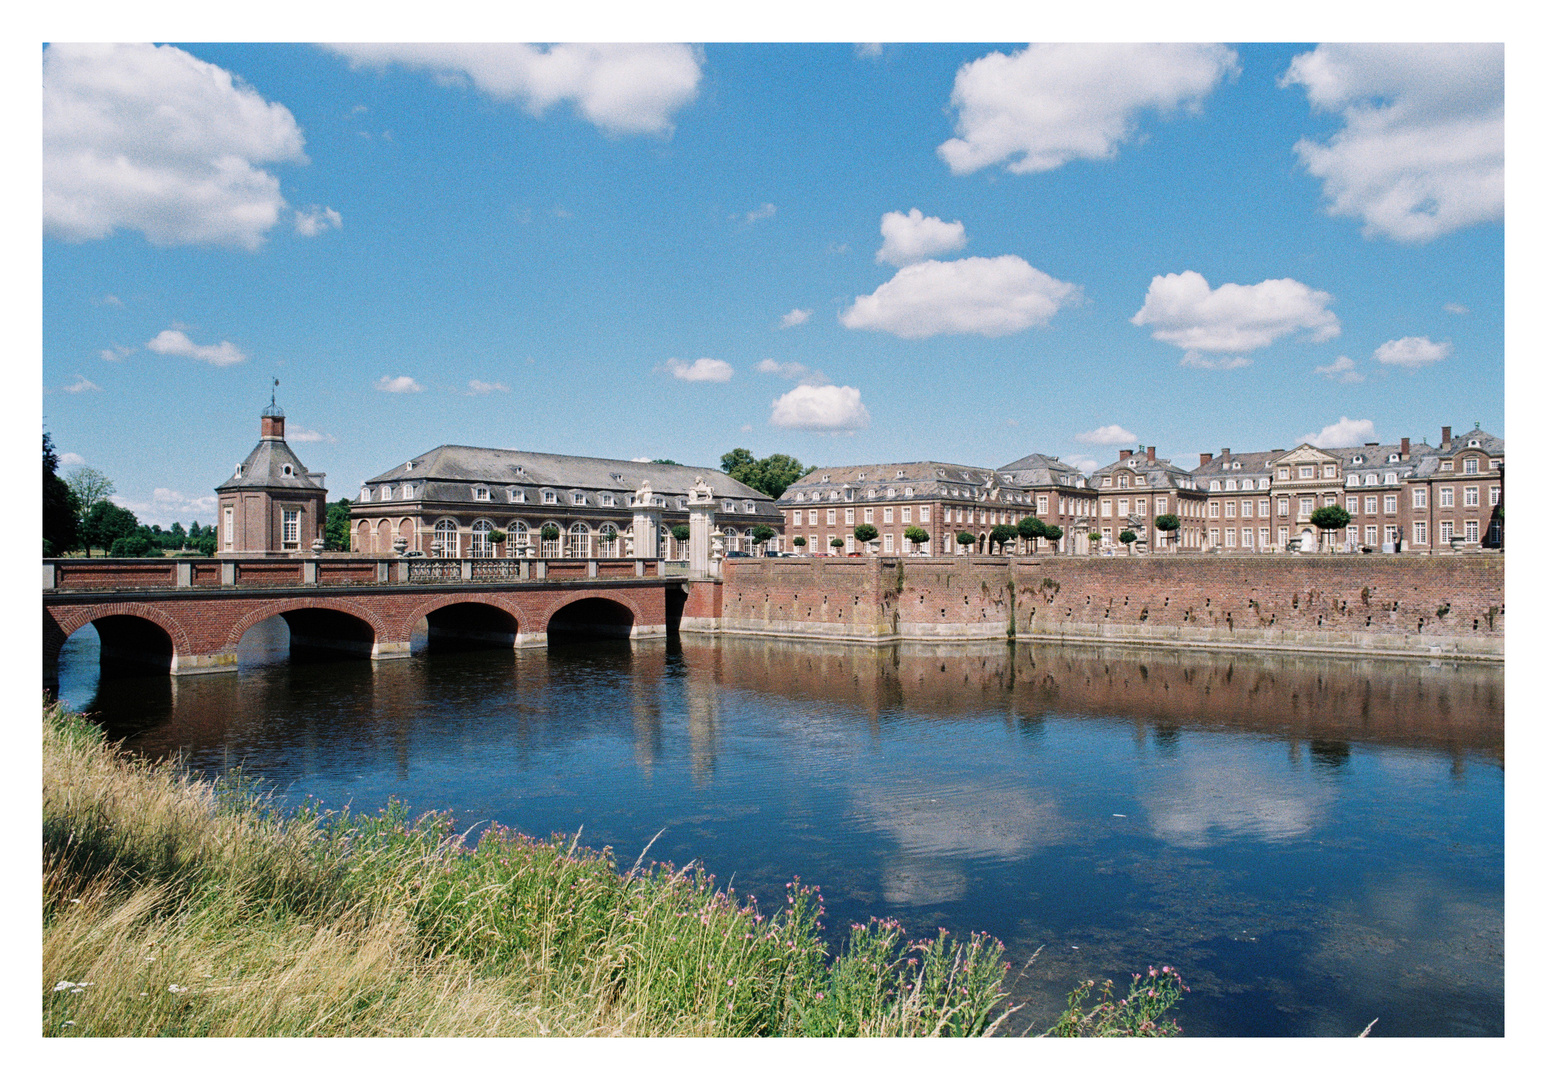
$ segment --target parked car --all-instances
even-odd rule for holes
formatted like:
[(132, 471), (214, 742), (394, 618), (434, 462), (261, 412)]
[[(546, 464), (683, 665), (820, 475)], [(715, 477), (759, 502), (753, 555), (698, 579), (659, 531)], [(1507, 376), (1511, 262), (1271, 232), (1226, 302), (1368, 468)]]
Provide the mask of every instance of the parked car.
[(750, 557), (748, 553), (737, 550), (725, 552), (725, 558), (745, 558)]

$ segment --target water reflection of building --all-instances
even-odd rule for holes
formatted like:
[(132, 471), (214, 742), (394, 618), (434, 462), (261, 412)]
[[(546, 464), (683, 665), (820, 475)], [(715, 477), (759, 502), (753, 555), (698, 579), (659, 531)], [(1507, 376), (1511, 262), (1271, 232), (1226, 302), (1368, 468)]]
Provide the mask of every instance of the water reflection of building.
[(1052, 715), (1124, 720), (1143, 725), (1158, 742), (1198, 729), (1252, 732), (1319, 745), (1329, 761), (1337, 744), (1377, 743), (1483, 755), (1504, 761), (1503, 668), (1483, 664), (1441, 665), (1405, 661), (1286, 655), (1240, 658), (1198, 651), (1026, 645), (905, 643), (876, 649), (805, 641), (798, 650), (776, 641), (736, 638), (683, 644), (684, 657), (694, 664), (718, 655), (726, 685), (839, 705), (884, 726), (904, 710), (946, 719), (1005, 715), (1008, 698), (1014, 723)]

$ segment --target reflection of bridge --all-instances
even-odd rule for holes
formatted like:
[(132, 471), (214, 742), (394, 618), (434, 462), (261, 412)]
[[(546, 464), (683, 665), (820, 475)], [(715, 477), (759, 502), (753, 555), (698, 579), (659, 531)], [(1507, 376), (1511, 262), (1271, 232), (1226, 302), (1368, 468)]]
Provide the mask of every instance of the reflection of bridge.
[(321, 559), (51, 560), (44, 563), (43, 622), (45, 680), (54, 681), (60, 649), (71, 634), (91, 623), (100, 635), (103, 669), (169, 672), (174, 675), (236, 670), (238, 644), (246, 630), (268, 618), (280, 616), (289, 627), (292, 653), (388, 658), (407, 658), (416, 629), (424, 633), (429, 647), (533, 647), (564, 639), (662, 636), (679, 623), (691, 583), (666, 577), (656, 560), (409, 560), (393, 558), (351, 557)]

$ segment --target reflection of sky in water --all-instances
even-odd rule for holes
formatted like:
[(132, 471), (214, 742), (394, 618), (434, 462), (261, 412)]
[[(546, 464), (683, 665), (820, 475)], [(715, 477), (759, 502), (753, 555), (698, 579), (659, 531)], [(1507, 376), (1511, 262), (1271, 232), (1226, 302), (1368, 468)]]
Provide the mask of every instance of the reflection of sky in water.
[(1383, 1035), (1502, 1031), (1502, 673), (1495, 669), (1426, 667), (1306, 658), (1225, 661), (1201, 655), (1035, 648), (872, 650), (749, 642), (689, 643), (433, 658), (386, 664), (287, 665), (244, 645), (242, 675), (97, 684), (89, 665), (66, 656), (61, 695), (100, 710), (113, 731), (147, 754), (184, 752), (193, 767), (214, 770), (241, 762), (289, 794), (373, 809), (395, 794), (417, 809), (453, 808), (460, 828), (495, 819), (539, 836), (584, 826), (583, 843), (612, 846), (626, 865), (661, 828), (650, 858), (703, 861), (722, 883), (775, 901), (792, 875), (822, 886), (834, 932), (869, 915), (897, 915), (914, 932), (986, 930), (1004, 939), (1018, 968), (1040, 946), (1045, 949), (1014, 988), (1029, 1017), (1048, 1017), (1079, 978), (1121, 977), (1149, 961), (1180, 964), (1194, 989), (1181, 1018), (1194, 1034), (1354, 1034), (1378, 1014)]

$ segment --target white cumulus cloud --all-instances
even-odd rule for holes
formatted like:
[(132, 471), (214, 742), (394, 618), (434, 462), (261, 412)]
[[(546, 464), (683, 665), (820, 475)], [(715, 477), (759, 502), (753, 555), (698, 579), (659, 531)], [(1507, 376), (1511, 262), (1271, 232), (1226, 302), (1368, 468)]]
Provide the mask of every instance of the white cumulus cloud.
[(329, 47), (349, 59), (352, 65), (383, 68), (392, 64), (429, 71), (443, 80), (467, 82), (495, 100), (518, 104), (536, 118), (561, 101), (570, 103), (582, 117), (609, 134), (672, 134), (672, 116), (696, 97), (701, 74), (701, 57), (695, 49), (682, 44), (560, 44), (544, 46), (525, 44), (337, 44)]
[(951, 261), (930, 260), (905, 266), (872, 294), (859, 297), (839, 319), (849, 329), (879, 330), (912, 340), (944, 333), (979, 334), (995, 338), (1046, 324), (1061, 307), (1080, 300), (1081, 287), (1052, 278), (1013, 254), (994, 258), (974, 257)]
[(880, 228), (884, 241), (875, 258), (876, 262), (902, 266), (961, 249), (968, 243), (962, 221), (948, 223), (939, 218), (925, 217), (919, 209), (913, 208), (906, 214), (895, 211), (883, 214)]
[(1403, 368), (1412, 371), (1448, 358), (1452, 352), (1452, 345), (1448, 342), (1435, 343), (1425, 336), (1410, 336), (1386, 342), (1374, 351), (1373, 356), (1379, 363)]
[(89, 391), (100, 391), (101, 387), (92, 382), (83, 375), (78, 373), (75, 382), (62, 388), (65, 392), (72, 393), (79, 393)]
[(193, 342), (183, 330), (169, 329), (161, 332), (153, 339), (145, 343), (145, 348), (158, 354), (185, 357), (207, 362), (217, 367), (224, 367), (243, 362), (247, 357), (241, 350), (229, 341), (222, 341), (215, 345), (199, 345)]
[(120, 229), (140, 230), (153, 245), (220, 244), (256, 250), (287, 206), (276, 177), (259, 166), (277, 163), (306, 163), (302, 133), (289, 109), (266, 100), (227, 71), (171, 46), (54, 44), (43, 51), (42, 135), (43, 221), (45, 233), (70, 241), (101, 239)]
[(86, 459), (77, 453), (71, 452), (67, 452), (59, 455), (59, 463), (64, 466), (71, 466), (82, 465), (86, 463)]
[(1344, 415), (1338, 422), (1326, 426), (1318, 433), (1309, 433), (1302, 436), (1300, 441), (1322, 448), (1347, 447), (1356, 446), (1375, 439), (1375, 425), (1371, 419), (1352, 420)]
[(1352, 359), (1346, 356), (1339, 356), (1332, 364), (1314, 367), (1314, 373), (1340, 383), (1349, 384), (1355, 384), (1364, 382), (1366, 377), (1356, 370), (1356, 364)]
[(471, 379), (468, 384), (469, 388), (468, 394), (475, 396), (486, 395), (498, 392), (500, 393), (509, 392), (509, 387), (501, 382), (488, 382), (476, 379)]
[(295, 427), (286, 429), (286, 441), (302, 443), (337, 443), (337, 438), (331, 434), (309, 429)]
[(1363, 234), (1419, 243), (1465, 227), (1503, 218), (1505, 177), (1504, 48), (1501, 44), (1325, 44), (1295, 57), (1279, 85), (1302, 85), (1313, 108), (1342, 113), (1345, 125), (1325, 143), (1304, 138), (1294, 148), (1307, 172), (1322, 180), (1330, 214), (1363, 218)]
[(1088, 456), (1078, 455), (1067, 456), (1062, 459), (1068, 464), (1083, 472), (1088, 473), (1099, 467), (1099, 462)]
[(132, 511), (142, 524), (168, 526), (174, 521), (190, 522), (201, 516), (211, 520), (217, 509), (217, 499), (215, 495), (190, 496), (180, 491), (162, 487), (153, 489), (150, 501), (136, 501), (116, 494), (109, 496), (110, 501)]
[(1116, 445), (1131, 444), (1137, 441), (1136, 435), (1117, 424), (1111, 424), (1078, 434), (1074, 437), (1080, 442), (1099, 445)]
[(680, 380), (691, 382), (727, 382), (733, 377), (734, 368), (726, 361), (705, 357), (689, 363), (675, 358), (666, 361), (665, 368), (672, 376)]
[(801, 325), (807, 322), (812, 314), (812, 310), (795, 308), (780, 318), (780, 328), (790, 328)]
[(828, 385), (799, 385), (774, 401), (769, 423), (774, 427), (832, 433), (855, 431), (869, 426), (870, 416), (861, 399), (860, 391), (855, 387)]
[(1187, 350), (1181, 365), (1215, 370), (1245, 366), (1251, 360), (1245, 355), (1297, 330), (1307, 330), (1311, 341), (1326, 341), (1342, 332), (1337, 316), (1328, 309), (1332, 296), (1291, 279), (1270, 279), (1254, 285), (1225, 284), (1212, 290), (1203, 276), (1195, 271), (1153, 277), (1142, 308), (1130, 321), (1137, 326), (1153, 326), (1152, 337)]
[(957, 111), (956, 137), (940, 145), (937, 152), (955, 174), (965, 174), (1003, 161), (1014, 174), (1052, 170), (1075, 159), (1107, 159), (1115, 156), (1119, 145), (1134, 138), (1139, 114), (1147, 109), (1167, 113), (1182, 107), (1196, 108), (1224, 77), (1240, 70), (1235, 51), (1220, 45), (1176, 44), (1037, 44), (1010, 55), (994, 52), (963, 66), (957, 74), (949, 105)]
[(375, 383), (377, 390), (390, 393), (413, 393), (422, 392), (423, 388), (416, 380), (409, 376), (403, 375), (392, 377), (383, 375)]
[(137, 351), (136, 347), (115, 346), (111, 348), (100, 350), (98, 354), (99, 358), (108, 362), (118, 362)]
[(294, 228), (297, 234), (308, 237), (312, 237), (331, 228), (336, 229), (342, 227), (342, 218), (338, 212), (329, 207), (312, 206), (306, 210), (296, 212)]

